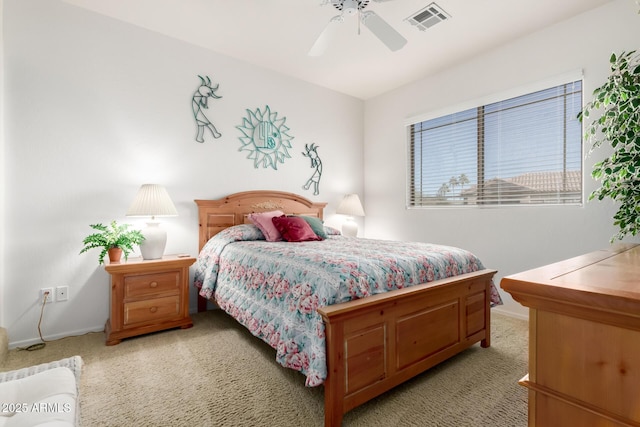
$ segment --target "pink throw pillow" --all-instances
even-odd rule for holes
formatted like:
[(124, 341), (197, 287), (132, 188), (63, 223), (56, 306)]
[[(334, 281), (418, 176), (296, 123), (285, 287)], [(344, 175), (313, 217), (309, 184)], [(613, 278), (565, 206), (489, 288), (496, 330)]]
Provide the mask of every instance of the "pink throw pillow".
[(266, 212), (258, 213), (252, 213), (248, 215), (249, 220), (261, 230), (264, 235), (266, 240), (272, 242), (277, 241), (281, 241), (282, 237), (280, 233), (274, 225), (271, 219), (274, 217), (285, 215), (282, 211), (277, 210), (275, 211)]
[(288, 217), (284, 215), (280, 216), (272, 217), (272, 222), (286, 241), (291, 242), (322, 240), (313, 230), (309, 224), (303, 218), (297, 217)]

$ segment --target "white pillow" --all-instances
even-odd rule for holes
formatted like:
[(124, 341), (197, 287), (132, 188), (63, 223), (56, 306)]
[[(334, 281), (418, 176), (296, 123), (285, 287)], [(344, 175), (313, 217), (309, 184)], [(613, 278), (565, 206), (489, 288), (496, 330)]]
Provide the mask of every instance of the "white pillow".
[(2, 396), (3, 409), (0, 413), (0, 427), (27, 426), (41, 425), (52, 426), (74, 426), (77, 396), (76, 379), (72, 371), (65, 367), (57, 367), (22, 378), (0, 383), (0, 396)]

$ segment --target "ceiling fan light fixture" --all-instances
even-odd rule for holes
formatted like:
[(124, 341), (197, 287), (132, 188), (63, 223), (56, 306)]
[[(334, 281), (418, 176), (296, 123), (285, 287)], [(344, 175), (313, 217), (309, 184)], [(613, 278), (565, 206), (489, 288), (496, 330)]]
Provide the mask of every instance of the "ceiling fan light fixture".
[(342, 5), (342, 11), (344, 15), (351, 16), (357, 14), (359, 7), (359, 2), (356, 0), (344, 0), (343, 4)]

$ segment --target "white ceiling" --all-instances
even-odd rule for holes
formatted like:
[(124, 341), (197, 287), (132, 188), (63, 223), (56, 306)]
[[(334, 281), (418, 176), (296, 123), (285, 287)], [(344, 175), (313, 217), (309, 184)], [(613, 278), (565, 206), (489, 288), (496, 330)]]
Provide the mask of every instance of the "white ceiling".
[(331, 44), (322, 57), (308, 57), (307, 52), (330, 19), (340, 12), (322, 0), (63, 0), (68, 3), (172, 37), (266, 68), (362, 99), (368, 99), (448, 67), (513, 40), (611, 1), (605, 0), (437, 0), (437, 4), (452, 17), (423, 32), (404, 20), (429, 4), (432, 0), (390, 0), (381, 2), (371, 1), (367, 9), (374, 11), (405, 37), (409, 42), (399, 51), (391, 52), (363, 25), (359, 36), (357, 18), (348, 18), (338, 29), (338, 43)]

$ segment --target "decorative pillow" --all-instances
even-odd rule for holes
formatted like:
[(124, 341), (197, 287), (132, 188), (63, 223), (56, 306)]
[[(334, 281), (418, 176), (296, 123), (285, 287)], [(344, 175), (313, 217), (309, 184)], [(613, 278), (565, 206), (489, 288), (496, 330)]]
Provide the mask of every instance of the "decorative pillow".
[(310, 226), (314, 232), (317, 236), (323, 238), (321, 239), (326, 239), (327, 237), (322, 220), (316, 217), (313, 217), (301, 215), (291, 215), (288, 217), (299, 217), (306, 221)]
[(319, 240), (323, 240), (322, 238), (316, 235), (310, 225), (303, 219), (299, 217), (288, 217), (284, 215), (277, 217), (273, 217), (272, 221), (274, 225), (278, 230), (284, 239), (289, 242), (295, 242)]
[(324, 230), (327, 235), (340, 235), (342, 234), (338, 229), (328, 226), (324, 226)]
[(285, 214), (281, 211), (277, 210), (273, 211), (258, 213), (253, 213), (248, 215), (249, 220), (260, 229), (264, 235), (266, 240), (272, 242), (277, 241), (281, 241), (282, 237), (280, 233), (273, 223), (271, 219), (274, 217), (278, 217)]

